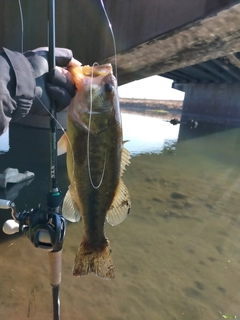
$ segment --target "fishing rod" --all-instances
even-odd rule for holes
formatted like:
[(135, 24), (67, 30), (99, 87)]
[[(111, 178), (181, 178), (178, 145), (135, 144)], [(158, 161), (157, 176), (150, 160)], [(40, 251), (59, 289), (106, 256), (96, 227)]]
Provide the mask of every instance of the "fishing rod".
[(35, 247), (43, 249), (49, 252), (50, 270), (50, 283), (52, 287), (53, 305), (53, 320), (60, 320), (60, 302), (59, 297), (61, 277), (61, 253), (63, 241), (65, 236), (66, 224), (64, 218), (52, 210), (46, 209), (40, 205), (35, 209), (25, 210), (19, 213), (14, 202), (7, 200), (0, 199), (0, 209), (11, 209), (11, 214), (13, 219), (7, 220), (2, 227), (4, 233), (10, 235), (16, 233), (22, 234), (28, 237)]
[[(28, 237), (35, 247), (48, 251), (50, 266), (50, 284), (52, 288), (53, 316), (53, 320), (60, 320), (60, 288), (61, 278), (62, 256), (62, 247), (65, 236), (66, 228), (66, 222), (60, 213), (61, 193), (57, 185), (57, 140), (56, 135), (57, 131), (56, 118), (56, 109), (54, 101), (51, 99), (50, 115), (51, 113), (50, 122), (50, 190), (47, 197), (47, 202), (48, 208), (46, 209), (40, 205), (35, 209), (31, 209), (27, 211), (18, 212), (15, 203), (8, 200), (0, 199), (0, 209), (11, 209), (11, 214), (13, 219), (6, 221), (3, 226), (3, 232), (10, 235), (18, 232)], [(48, 0), (48, 23), (49, 71), (53, 70), (55, 66), (55, 0)]]
[[(50, 284), (52, 287), (53, 317), (53, 320), (60, 320), (60, 286), (61, 280), (62, 258), (62, 246), (65, 235), (66, 227), (66, 223), (63, 217), (59, 215), (60, 211), (61, 194), (59, 189), (57, 185), (57, 136), (56, 113), (56, 108), (55, 103), (53, 99), (51, 99), (50, 114), (51, 114), (50, 121), (50, 176), (51, 178), (50, 191), (47, 198), (48, 202), (48, 207), (50, 212), (56, 212), (56, 216), (61, 222), (60, 227), (62, 231), (61, 236), (55, 249), (49, 252), (50, 272)], [(55, 0), (48, 0), (48, 40), (49, 54), (48, 58), (49, 66), (49, 71), (51, 71), (55, 68), (56, 64), (55, 57)]]

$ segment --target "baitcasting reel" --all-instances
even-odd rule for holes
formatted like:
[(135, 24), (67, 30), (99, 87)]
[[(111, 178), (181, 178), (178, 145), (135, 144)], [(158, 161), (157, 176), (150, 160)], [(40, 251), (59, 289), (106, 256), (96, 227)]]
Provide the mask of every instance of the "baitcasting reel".
[(59, 215), (56, 211), (47, 210), (39, 205), (38, 208), (29, 210), (30, 211), (17, 212), (14, 202), (9, 201), (0, 199), (0, 209), (12, 209), (12, 214), (13, 220), (8, 220), (4, 223), (3, 228), (3, 232), (10, 235), (18, 232), (27, 236), (33, 244), (34, 246), (45, 250), (50, 251), (56, 252), (61, 250), (65, 236), (66, 228), (66, 222), (63, 216)]

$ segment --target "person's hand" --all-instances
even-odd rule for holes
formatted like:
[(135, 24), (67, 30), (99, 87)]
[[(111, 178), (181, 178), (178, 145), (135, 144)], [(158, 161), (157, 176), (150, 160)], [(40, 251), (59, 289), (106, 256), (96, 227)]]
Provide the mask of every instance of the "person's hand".
[(71, 50), (62, 48), (55, 48), (56, 66), (49, 74), (48, 55), (48, 47), (43, 47), (24, 53), (24, 55), (32, 65), (36, 82), (36, 86), (35, 99), (33, 100), (33, 104), (30, 110), (30, 113), (41, 115), (49, 115), (49, 111), (52, 97), (56, 104), (56, 111), (59, 112), (69, 105), (71, 100), (75, 93), (75, 87), (71, 78), (71, 74), (67, 71), (66, 67), (73, 66), (80, 66), (81, 64), (78, 60), (74, 59)]

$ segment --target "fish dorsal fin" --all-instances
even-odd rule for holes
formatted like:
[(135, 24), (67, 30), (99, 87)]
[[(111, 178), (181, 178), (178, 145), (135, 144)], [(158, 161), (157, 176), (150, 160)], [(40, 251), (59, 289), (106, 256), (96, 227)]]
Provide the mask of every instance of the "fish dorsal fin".
[(120, 178), (118, 185), (115, 196), (109, 210), (108, 210), (106, 218), (107, 222), (113, 226), (120, 224), (128, 215), (129, 214), (131, 209), (131, 205), (130, 196), (127, 188), (122, 180)]
[(122, 176), (125, 170), (126, 170), (126, 166), (130, 164), (130, 153), (126, 148), (122, 147), (121, 162), (120, 176)]
[(71, 195), (70, 190), (68, 190), (65, 196), (62, 208), (62, 214), (65, 219), (71, 222), (76, 222), (80, 221), (81, 216), (77, 206), (73, 200)]
[(57, 155), (59, 156), (67, 152), (68, 141), (67, 138), (67, 133), (64, 133), (61, 137), (58, 142)]

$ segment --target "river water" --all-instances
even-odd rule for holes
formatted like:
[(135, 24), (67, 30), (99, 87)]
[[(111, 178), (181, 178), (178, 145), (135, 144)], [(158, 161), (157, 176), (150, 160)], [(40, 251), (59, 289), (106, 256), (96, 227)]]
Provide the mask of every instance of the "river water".
[[(106, 225), (106, 233), (111, 243), (113, 258), (117, 277), (110, 281), (101, 280), (92, 274), (82, 278), (72, 277), (72, 267), (82, 233), (81, 223), (68, 225), (63, 251), (63, 271), (61, 289), (61, 320), (157, 320), (161, 319), (178, 320), (214, 320), (221, 319), (223, 315), (232, 315), (240, 317), (239, 303), (240, 299), (240, 204), (240, 128), (225, 128), (221, 126), (199, 124), (196, 129), (190, 129), (184, 124), (173, 126), (163, 119), (123, 113), (124, 140), (131, 140), (124, 145), (132, 152), (131, 163), (124, 175), (123, 179), (131, 194), (132, 206), (132, 213), (123, 223), (115, 227)], [(0, 232), (0, 305), (0, 319), (52, 319), (51, 291), (48, 274), (49, 267), (47, 253), (39, 249), (35, 249), (28, 239), (17, 234), (9, 236)], [(1, 189), (0, 198), (7, 198), (15, 201), (19, 210), (26, 208), (36, 207), (39, 202), (45, 205), (49, 186), (49, 171), (48, 130), (13, 126), (10, 129), (10, 151), (0, 156), (0, 172), (9, 167), (18, 168), (21, 173), (27, 170), (35, 172), (35, 178), (26, 185), (9, 186), (6, 190)], [(68, 186), (64, 155), (58, 161), (59, 185), (64, 195)], [(0, 224), (10, 218), (10, 211), (0, 209)]]

